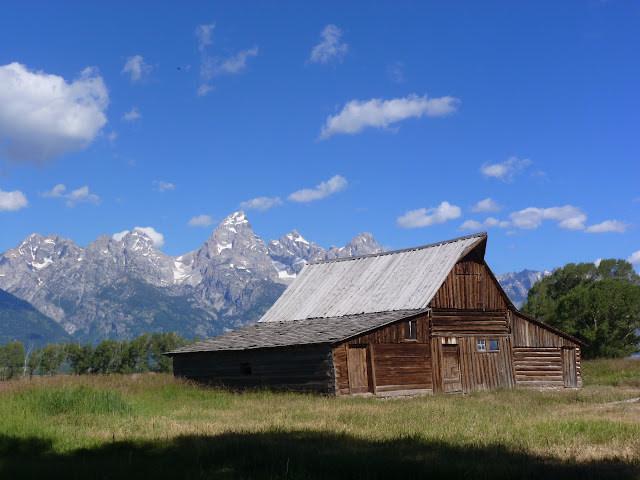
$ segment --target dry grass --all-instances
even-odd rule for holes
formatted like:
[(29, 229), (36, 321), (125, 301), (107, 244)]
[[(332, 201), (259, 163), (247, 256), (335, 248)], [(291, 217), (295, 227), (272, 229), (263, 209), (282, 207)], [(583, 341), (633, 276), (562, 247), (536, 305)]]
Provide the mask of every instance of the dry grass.
[[(624, 381), (622, 386), (611, 386), (612, 371), (621, 379), (635, 376), (615, 373), (615, 368), (640, 372), (640, 364), (585, 364), (584, 372), (595, 371), (602, 382), (584, 380), (588, 387), (578, 390), (543, 391), (503, 390), (465, 395), (439, 395), (383, 401), (379, 399), (347, 399), (290, 393), (252, 392), (241, 394), (202, 387), (168, 375), (62, 376), (0, 383), (0, 442), (0, 477), (23, 466), (36, 477), (43, 472), (36, 465), (63, 465), (65, 474), (76, 471), (77, 463), (64, 461), (91, 456), (89, 465), (115, 472), (127, 454), (136, 458), (134, 471), (154, 471), (161, 454), (177, 460), (162, 465), (163, 473), (187, 468), (191, 476), (264, 477), (319, 478), (344, 473), (358, 465), (355, 477), (380, 477), (391, 466), (411, 474), (420, 473), (490, 476), (513, 475), (580, 476), (587, 471), (594, 477), (611, 475), (632, 478), (640, 473), (640, 403), (603, 405), (608, 402), (640, 397), (640, 386)], [(200, 459), (220, 459), (205, 465)], [(26, 461), (37, 456), (38, 463)], [(441, 470), (450, 463), (452, 470)]]

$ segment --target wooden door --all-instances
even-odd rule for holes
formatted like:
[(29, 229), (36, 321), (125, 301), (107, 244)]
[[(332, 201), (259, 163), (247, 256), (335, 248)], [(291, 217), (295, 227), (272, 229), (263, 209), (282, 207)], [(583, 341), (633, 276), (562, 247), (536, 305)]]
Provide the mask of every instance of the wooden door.
[(367, 357), (367, 350), (366, 345), (351, 345), (348, 349), (348, 370), (350, 393), (352, 394), (365, 393), (370, 391), (369, 384), (368, 366)]
[(462, 391), (460, 369), (459, 344), (442, 344), (442, 370), (443, 390), (445, 393)]
[(562, 359), (563, 375), (564, 387), (567, 388), (578, 387), (577, 377), (576, 354), (576, 348), (562, 348)]

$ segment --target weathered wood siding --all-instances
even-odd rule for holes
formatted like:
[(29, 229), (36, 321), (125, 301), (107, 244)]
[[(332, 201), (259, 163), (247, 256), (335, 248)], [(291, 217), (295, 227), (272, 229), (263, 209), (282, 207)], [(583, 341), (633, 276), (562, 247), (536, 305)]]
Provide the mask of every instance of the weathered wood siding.
[(331, 346), (309, 346), (222, 352), (202, 352), (182, 354), (173, 356), (174, 374), (200, 382), (227, 386), (233, 388), (247, 388), (260, 387), (331, 393), (335, 392), (334, 365)]
[(561, 348), (525, 347), (514, 347), (514, 356), (516, 375), (516, 382), (518, 386), (534, 388), (553, 387), (564, 387), (563, 377), (562, 358)]
[(354, 393), (350, 391), (349, 372), (349, 348), (354, 348), (366, 345), (367, 351), (368, 370), (367, 375), (371, 383), (369, 393), (375, 394), (412, 393), (423, 393), (432, 389), (432, 377), (429, 342), (429, 319), (427, 315), (411, 319), (416, 322), (416, 339), (406, 339), (405, 331), (408, 320), (403, 320), (351, 339), (335, 347), (333, 351), (334, 370), (336, 377), (336, 395), (348, 395)]
[(484, 262), (476, 252), (472, 252), (455, 265), (430, 303), (433, 308), (490, 311), (506, 311), (507, 305), (503, 296), (488, 270)]
[(449, 310), (435, 309), (432, 311), (431, 334), (438, 334), (447, 336), (464, 335), (491, 334), (506, 334), (510, 332), (507, 311), (492, 312)]
[[(505, 387), (510, 388), (515, 386), (515, 375), (513, 366), (511, 340), (508, 335), (492, 335), (481, 335), (434, 337), (431, 344), (432, 366), (434, 375), (434, 390), (446, 393), (447, 387), (443, 372), (446, 368), (444, 361), (443, 350), (446, 345), (457, 344), (459, 353), (461, 392), (466, 393), (481, 390), (487, 390), (499, 387)], [(477, 348), (477, 340), (485, 340), (488, 346), (488, 340), (496, 340), (498, 344), (498, 351), (491, 352), (487, 351), (481, 353)]]
[(576, 343), (530, 321), (518, 312), (510, 312), (512, 325), (514, 347), (579, 347)]

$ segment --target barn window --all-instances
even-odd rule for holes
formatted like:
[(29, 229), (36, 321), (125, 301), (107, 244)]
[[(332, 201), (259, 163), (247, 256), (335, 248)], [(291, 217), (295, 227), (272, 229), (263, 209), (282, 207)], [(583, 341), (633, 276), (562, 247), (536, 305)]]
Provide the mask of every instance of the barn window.
[(244, 375), (251, 375), (252, 373), (251, 364), (247, 362), (243, 363), (241, 363), (240, 366), (241, 374)]
[(477, 350), (480, 352), (486, 352), (486, 341), (484, 340), (477, 340)]
[(405, 327), (405, 340), (417, 340), (417, 321), (415, 320), (410, 320), (406, 322)]
[(489, 351), (492, 352), (499, 351), (498, 340), (494, 340), (496, 339), (492, 340), (489, 340)]

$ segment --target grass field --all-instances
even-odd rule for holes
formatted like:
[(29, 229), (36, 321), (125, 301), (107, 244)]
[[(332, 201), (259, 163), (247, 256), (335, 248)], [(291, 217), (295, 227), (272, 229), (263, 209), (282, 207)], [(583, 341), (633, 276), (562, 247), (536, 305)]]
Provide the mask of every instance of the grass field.
[(166, 375), (64, 376), (0, 383), (0, 478), (403, 478), (640, 478), (640, 403), (606, 404), (640, 396), (640, 361), (600, 361), (583, 363), (585, 389), (566, 391), (544, 391), (504, 390), (466, 395), (439, 395), (391, 400), (355, 398), (343, 399), (288, 393), (254, 392), (240, 394), (205, 388)]

